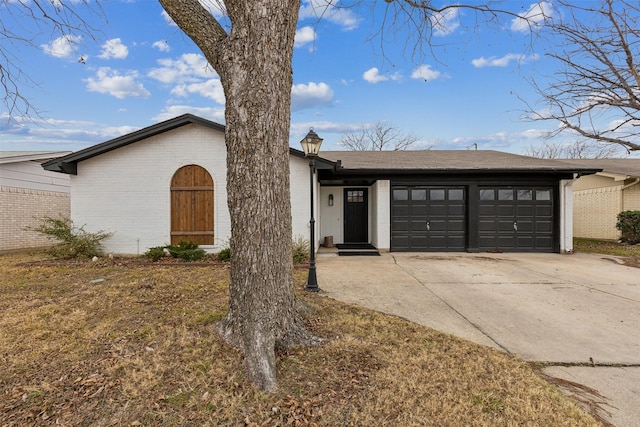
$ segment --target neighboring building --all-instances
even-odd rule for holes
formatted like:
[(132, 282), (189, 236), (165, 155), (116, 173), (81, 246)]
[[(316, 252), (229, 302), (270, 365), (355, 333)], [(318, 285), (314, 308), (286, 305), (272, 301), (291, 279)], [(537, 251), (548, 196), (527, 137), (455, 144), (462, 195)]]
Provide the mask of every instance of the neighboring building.
[(68, 176), (45, 170), (40, 165), (44, 162), (70, 153), (68, 152), (36, 152), (32, 151), (20, 152), (0, 152), (0, 216), (1, 220), (0, 235), (0, 252), (18, 250), (38, 248), (48, 246), (52, 243), (45, 236), (23, 229), (39, 225), (38, 218), (66, 216), (70, 216), (70, 205), (69, 192), (70, 180)]
[(622, 158), (618, 159), (595, 159), (565, 160), (565, 162), (582, 167), (601, 169), (603, 170), (595, 174), (581, 177), (574, 182), (574, 235), (578, 237), (614, 240), (620, 238), (620, 232), (616, 228), (617, 217), (618, 213), (628, 210), (640, 210), (640, 158)]
[[(315, 214), (317, 245), (330, 235), (335, 243), (370, 243), (382, 250), (401, 251), (512, 251), (563, 252), (572, 250), (572, 181), (575, 173), (591, 173), (595, 171), (552, 160), (544, 160), (493, 151), (431, 151), (321, 152), (317, 161)], [(105, 248), (114, 253), (141, 254), (151, 247), (188, 239), (215, 252), (227, 244), (230, 234), (230, 223), (226, 197), (226, 151), (223, 125), (187, 114), (48, 162), (43, 168), (71, 175), (71, 211), (73, 221), (86, 225), (88, 231), (103, 230), (116, 233), (105, 242)], [(309, 236), (309, 165), (301, 151), (290, 148), (291, 196), (293, 236)]]

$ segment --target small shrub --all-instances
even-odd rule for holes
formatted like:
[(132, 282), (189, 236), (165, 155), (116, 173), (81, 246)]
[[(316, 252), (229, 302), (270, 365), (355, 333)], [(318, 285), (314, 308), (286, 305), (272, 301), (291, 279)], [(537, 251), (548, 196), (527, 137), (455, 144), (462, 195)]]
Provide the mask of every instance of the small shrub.
[(165, 256), (165, 250), (166, 246), (156, 246), (158, 247), (153, 247), (146, 251), (143, 255), (147, 258), (151, 259), (154, 263), (155, 262), (159, 260), (163, 257)]
[(309, 259), (310, 254), (310, 250), (309, 241), (298, 235), (292, 242), (292, 246), (293, 262), (296, 264), (306, 263)]
[(101, 230), (95, 233), (87, 232), (83, 226), (77, 228), (69, 217), (64, 217), (55, 218), (49, 217), (45, 217), (40, 219), (40, 225), (37, 227), (27, 227), (26, 230), (33, 231), (46, 235), (50, 239), (54, 239), (59, 241), (46, 252), (55, 258), (67, 259), (76, 258), (88, 258), (102, 254), (102, 241), (112, 236), (112, 233)]
[(230, 261), (231, 257), (231, 251), (229, 247), (227, 247), (220, 250), (217, 254), (217, 259), (220, 261), (225, 262)]
[(173, 258), (179, 258), (186, 261), (196, 261), (202, 259), (207, 254), (203, 249), (199, 249), (197, 244), (190, 242), (182, 241), (175, 245), (171, 245), (167, 246), (167, 249)]
[(629, 211), (631, 210), (618, 213), (616, 228), (621, 231), (621, 240), (626, 243), (635, 244), (640, 243), (640, 211)]

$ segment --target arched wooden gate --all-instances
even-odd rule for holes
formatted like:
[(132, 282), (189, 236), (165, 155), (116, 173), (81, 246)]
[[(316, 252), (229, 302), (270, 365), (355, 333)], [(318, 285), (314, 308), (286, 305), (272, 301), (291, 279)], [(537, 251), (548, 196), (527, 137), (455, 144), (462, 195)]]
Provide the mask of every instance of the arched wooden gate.
[(214, 189), (212, 176), (203, 168), (196, 165), (187, 165), (177, 170), (173, 176), (171, 183), (171, 244), (177, 244), (181, 241), (191, 242), (200, 245), (214, 245)]

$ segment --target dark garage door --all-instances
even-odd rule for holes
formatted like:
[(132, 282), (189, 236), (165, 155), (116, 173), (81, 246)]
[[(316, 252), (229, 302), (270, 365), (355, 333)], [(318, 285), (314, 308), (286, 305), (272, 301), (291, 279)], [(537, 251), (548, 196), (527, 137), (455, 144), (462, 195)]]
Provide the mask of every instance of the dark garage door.
[(553, 252), (553, 226), (554, 222), (553, 207), (553, 191), (551, 187), (479, 187), (479, 250), (484, 251), (494, 250), (515, 251), (546, 252)]
[(466, 251), (466, 190), (462, 187), (393, 186), (392, 195), (392, 206), (391, 249), (395, 251)]

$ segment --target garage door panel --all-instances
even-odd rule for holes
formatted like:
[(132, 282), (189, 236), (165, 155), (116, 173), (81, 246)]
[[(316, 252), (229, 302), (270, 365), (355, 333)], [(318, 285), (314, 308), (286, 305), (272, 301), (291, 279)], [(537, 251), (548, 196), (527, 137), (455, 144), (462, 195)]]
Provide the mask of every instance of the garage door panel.
[(512, 218), (515, 214), (515, 206), (512, 204), (507, 205), (503, 204), (499, 204), (497, 211), (497, 216), (500, 217), (508, 217)]
[(496, 228), (496, 222), (498, 221), (492, 220), (480, 220), (479, 223), (479, 231), (482, 232), (491, 232), (495, 230)]
[(552, 233), (553, 230), (551, 221), (537, 221), (535, 225), (535, 232), (538, 233)]
[(534, 217), (534, 207), (531, 205), (518, 205), (516, 209), (516, 213), (519, 218), (524, 217)]
[(427, 230), (427, 223), (421, 220), (413, 220), (415, 221), (411, 221), (411, 226), (410, 230), (413, 232), (420, 231), (426, 232)]
[(552, 207), (551, 205), (537, 205), (535, 208), (535, 215), (538, 217), (552, 217), (553, 212)]
[(497, 216), (497, 206), (493, 204), (481, 204), (479, 207), (479, 217), (482, 218), (492, 218), (496, 216)]
[(517, 223), (517, 231), (518, 233), (522, 233), (533, 232), (534, 230), (534, 222), (532, 221), (524, 221), (520, 218), (518, 222)]
[(423, 217), (427, 215), (428, 213), (427, 207), (424, 205), (412, 205), (410, 208), (410, 215), (413, 216), (418, 216)]
[(447, 215), (449, 215), (464, 216), (465, 214), (466, 208), (464, 204), (454, 204), (447, 206), (447, 212), (446, 210)]
[(466, 229), (465, 225), (466, 225), (464, 221), (460, 220), (459, 221), (451, 220), (453, 221), (449, 221), (448, 227), (448, 231), (451, 232), (457, 232), (464, 233), (465, 229)]
[(394, 205), (392, 214), (393, 212), (394, 217), (407, 217), (409, 212), (409, 206), (407, 205)]
[(393, 228), (399, 235), (403, 234), (400, 232), (408, 232), (409, 230), (409, 222), (405, 220), (394, 219), (392, 223)]
[(503, 232), (509, 233), (510, 232), (514, 232), (514, 221), (510, 220), (505, 221), (501, 220), (502, 221), (498, 221), (498, 231)]
[(438, 204), (431, 204), (429, 207), (429, 216), (442, 216), (442, 217), (446, 216), (446, 205)]

